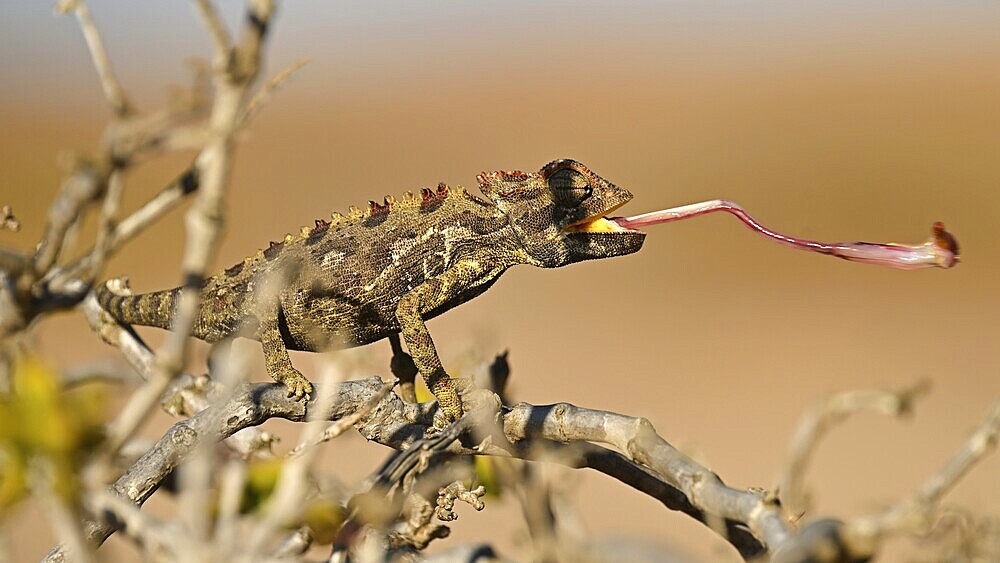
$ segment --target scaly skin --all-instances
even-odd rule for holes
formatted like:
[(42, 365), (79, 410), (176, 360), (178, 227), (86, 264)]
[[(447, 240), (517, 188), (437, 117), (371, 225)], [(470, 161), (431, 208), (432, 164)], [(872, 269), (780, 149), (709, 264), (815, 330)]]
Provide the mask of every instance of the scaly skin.
[[(346, 217), (335, 214), (330, 222), (321, 221), (206, 280), (201, 287), (201, 306), (192, 336), (211, 342), (242, 335), (261, 341), (269, 375), (289, 388), (289, 396), (301, 398), (312, 393), (312, 384), (292, 366), (287, 350), (321, 351), (367, 344), (400, 333), (413, 361), (450, 421), (462, 416), (463, 408), (454, 382), (445, 371), (424, 322), (485, 292), (510, 266), (529, 264), (541, 267), (558, 267), (579, 261), (629, 254), (640, 250), (644, 236), (640, 231), (597, 229), (591, 221), (630, 200), (631, 195), (572, 160), (551, 162), (537, 173), (507, 172), (484, 173), (476, 177), (489, 202), (442, 184), (435, 190), (425, 189), (398, 202), (388, 196), (382, 205), (371, 201), (365, 212), (353, 208)], [(140, 295), (124, 295), (103, 285), (95, 289), (97, 300), (120, 322), (170, 328), (180, 288)]]

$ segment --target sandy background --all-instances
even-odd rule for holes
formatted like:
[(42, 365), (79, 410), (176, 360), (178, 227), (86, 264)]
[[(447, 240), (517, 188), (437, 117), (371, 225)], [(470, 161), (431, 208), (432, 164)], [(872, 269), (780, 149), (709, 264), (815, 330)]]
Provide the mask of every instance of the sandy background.
[[(237, 156), (219, 268), (333, 210), (442, 181), (470, 186), (480, 169), (534, 169), (554, 158), (573, 157), (637, 195), (624, 211), (632, 214), (717, 197), (733, 198), (777, 230), (822, 240), (923, 241), (933, 220), (943, 220), (961, 241), (963, 262), (953, 271), (893, 272), (788, 250), (757, 238), (730, 217), (714, 216), (652, 229), (641, 254), (550, 271), (516, 268), (482, 298), (429, 323), (446, 363), (455, 366), (509, 347), (515, 398), (535, 403), (562, 401), (648, 417), (664, 437), (696, 454), (733, 486), (770, 486), (780, 467), (798, 415), (829, 393), (859, 387), (898, 387), (930, 377), (934, 392), (903, 422), (861, 414), (826, 440), (809, 475), (819, 514), (847, 517), (871, 511), (911, 490), (949, 455), (1000, 396), (1000, 349), (996, 345), (1000, 268), (1000, 9), (994, 1), (865, 2), (550, 2), (290, 2), (280, 8), (269, 52), (269, 75), (302, 57), (312, 61), (255, 120)], [(25, 226), (19, 234), (0, 233), (0, 243), (28, 249), (43, 231), (43, 213), (59, 184), (58, 151), (96, 148), (107, 112), (74, 20), (51, 16), (49, 2), (5, 2), (0, 11), (0, 202), (12, 205)], [(142, 109), (164, 102), (169, 85), (186, 83), (183, 59), (210, 53), (188, 3), (95, 1), (91, 4), (123, 83)], [(707, 560), (731, 561), (736, 555), (700, 526), (595, 473), (565, 474), (584, 522), (595, 537), (625, 537), (672, 546)], [(107, 268), (107, 276), (127, 273), (138, 291), (176, 285), (183, 240), (182, 216), (175, 212), (125, 249)], [(59, 366), (117, 357), (72, 313), (36, 326), (36, 345)], [(517, 558), (525, 533), (513, 501), (495, 501), (480, 515), (465, 509), (442, 547), (474, 539), (490, 539)], [(17, 561), (39, 558), (53, 543), (36, 507), (28, 504), (5, 522)], [(331, 445), (323, 465), (346, 479), (361, 478), (387, 451), (352, 435)], [(996, 514), (1000, 495), (1000, 458), (994, 456), (961, 484), (948, 500)], [(125, 206), (129, 211), (160, 189), (190, 157), (178, 155), (129, 174)], [(388, 346), (383, 343), (362, 349), (363, 372), (388, 374)], [(101, 551), (109, 561), (136, 557), (133, 547), (117, 538)], [(301, 353), (292, 359), (308, 374), (318, 357)], [(144, 430), (154, 438), (171, 422), (162, 415)], [(906, 560), (905, 547), (897, 542), (885, 560)], [(237, 3), (224, 1), (231, 24), (239, 20)], [(149, 509), (170, 515), (173, 504), (160, 500)]]

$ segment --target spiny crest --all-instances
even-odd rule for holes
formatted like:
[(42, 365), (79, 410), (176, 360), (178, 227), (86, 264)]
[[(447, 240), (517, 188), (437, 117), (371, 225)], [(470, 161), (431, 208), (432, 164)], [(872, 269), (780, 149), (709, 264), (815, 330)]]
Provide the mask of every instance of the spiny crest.
[(369, 215), (383, 215), (389, 213), (391, 206), (394, 201), (390, 202), (390, 196), (385, 196), (382, 204), (380, 204), (374, 200), (369, 200), (369, 206), (368, 211)]
[(266, 249), (259, 250), (252, 256), (246, 258), (242, 263), (227, 270), (226, 274), (231, 277), (237, 275), (242, 269), (259, 260), (273, 260), (286, 244), (302, 240), (308, 245), (322, 237), (327, 231), (358, 222), (372, 216), (379, 216), (387, 214), (395, 207), (423, 207), (442, 202), (451, 195), (475, 198), (460, 186), (451, 188), (442, 182), (434, 190), (422, 188), (419, 196), (407, 191), (400, 200), (390, 195), (384, 197), (382, 203), (370, 200), (366, 209), (351, 206), (346, 215), (336, 212), (331, 213), (330, 220), (316, 219), (313, 226), (303, 226), (296, 235), (287, 234), (282, 241), (277, 242), (271, 241)]
[(422, 188), (421, 191), (420, 205), (425, 206), (432, 205), (446, 199), (450, 193), (450, 189), (445, 183), (441, 182), (434, 191), (428, 188)]
[(281, 242), (270, 241), (268, 247), (262, 251), (263, 257), (267, 260), (271, 260), (275, 258), (288, 239)]
[(329, 228), (330, 222), (320, 219), (316, 219), (314, 222), (314, 226), (303, 226), (300, 230), (300, 237), (304, 238), (316, 233), (325, 231)]

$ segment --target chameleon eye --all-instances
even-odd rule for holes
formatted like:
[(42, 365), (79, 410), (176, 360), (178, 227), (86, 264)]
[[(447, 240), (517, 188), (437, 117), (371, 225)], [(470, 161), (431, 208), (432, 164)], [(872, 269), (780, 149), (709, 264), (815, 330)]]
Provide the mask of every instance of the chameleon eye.
[(585, 188), (574, 188), (555, 190), (554, 195), (555, 202), (560, 206), (566, 208), (574, 208), (579, 206), (592, 195), (592, 190), (589, 186)]
[(571, 168), (562, 168), (550, 174), (546, 179), (550, 188), (554, 190), (562, 190), (589, 189), (589, 179), (583, 174), (578, 171)]
[(559, 205), (570, 208), (578, 206), (592, 195), (593, 191), (586, 176), (573, 169), (566, 168), (553, 172), (546, 180), (555, 200)]

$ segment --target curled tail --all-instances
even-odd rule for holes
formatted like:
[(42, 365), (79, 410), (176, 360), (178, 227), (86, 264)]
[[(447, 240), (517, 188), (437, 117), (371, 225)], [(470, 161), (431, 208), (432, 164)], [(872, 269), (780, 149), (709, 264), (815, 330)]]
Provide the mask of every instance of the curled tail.
[[(112, 280), (98, 286), (93, 291), (100, 306), (119, 321), (125, 323), (169, 329), (173, 320), (176, 301), (180, 288), (154, 292), (140, 295), (126, 295), (124, 285), (118, 280)], [(118, 287), (113, 290), (108, 284), (117, 283)]]

